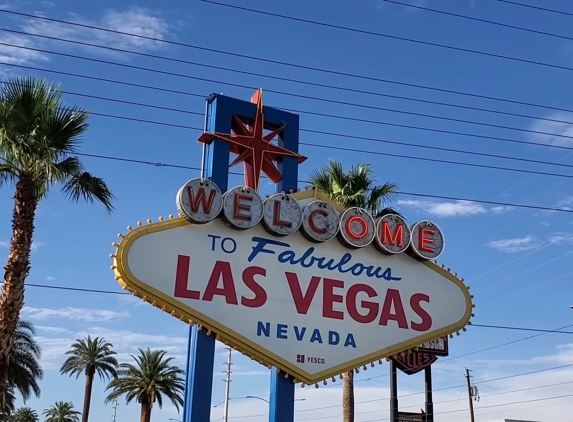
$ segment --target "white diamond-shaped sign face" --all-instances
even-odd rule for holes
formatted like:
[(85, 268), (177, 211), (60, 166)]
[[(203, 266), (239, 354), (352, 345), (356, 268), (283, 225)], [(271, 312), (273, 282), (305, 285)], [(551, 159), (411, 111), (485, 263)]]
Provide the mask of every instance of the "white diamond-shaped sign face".
[(470, 319), (472, 307), (470, 295), (461, 281), (433, 263), (418, 260), (405, 253), (384, 254), (373, 245), (351, 250), (335, 238), (323, 243), (312, 243), (299, 231), (281, 237), (272, 235), (260, 224), (246, 230), (237, 230), (228, 226), (223, 219), (217, 218), (205, 224), (191, 224), (182, 218), (156, 223), (133, 230), (122, 239), (115, 258), (115, 271), (121, 283), (139, 296), (186, 322), (191, 321), (220, 336), (220, 340), (267, 365), (273, 365), (305, 383), (314, 383), (462, 329)]

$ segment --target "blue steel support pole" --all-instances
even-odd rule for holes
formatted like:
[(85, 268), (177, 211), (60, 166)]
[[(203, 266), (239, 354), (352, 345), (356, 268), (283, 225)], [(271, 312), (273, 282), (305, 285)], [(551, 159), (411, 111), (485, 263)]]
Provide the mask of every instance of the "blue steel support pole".
[[(271, 368), (271, 384), (269, 412), (269, 422), (294, 422), (295, 384), (291, 376), (284, 378), (284, 373), (278, 373), (276, 368)], [(285, 157), (279, 166), (282, 174), (282, 180), (277, 186), (277, 192), (283, 191), (288, 192), (291, 188), (296, 192), (298, 185), (298, 159), (291, 157)], [(298, 137), (299, 133), (299, 125), (298, 116), (291, 115), (284, 132), (282, 140), (282, 146), (294, 152), (298, 152), (299, 141)]]
[[(207, 335), (207, 329), (199, 330), (195, 324), (190, 330), (188, 348), (185, 398), (183, 416), (183, 422), (209, 422), (210, 420), (215, 349), (215, 335)], [(219, 141), (215, 141), (206, 147), (204, 159), (206, 160), (205, 176), (215, 182), (224, 193), (227, 189), (228, 177), (229, 145)], [(230, 119), (227, 119), (229, 128), (225, 127), (225, 118), (218, 119), (217, 106), (218, 97), (214, 96), (208, 100), (207, 126), (209, 130), (227, 133), (230, 129)]]

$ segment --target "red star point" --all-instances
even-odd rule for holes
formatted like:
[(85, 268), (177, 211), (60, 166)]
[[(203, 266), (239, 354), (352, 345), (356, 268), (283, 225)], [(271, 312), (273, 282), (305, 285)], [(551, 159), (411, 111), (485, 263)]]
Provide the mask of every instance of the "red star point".
[(233, 115), (233, 129), (231, 134), (225, 134), (209, 132), (203, 134), (198, 138), (198, 143), (210, 144), (214, 139), (230, 143), (230, 151), (237, 155), (230, 167), (243, 163), (245, 183), (246, 186), (258, 191), (261, 174), (262, 172), (275, 184), (282, 180), (282, 175), (277, 167), (276, 162), (282, 157), (296, 157), (300, 164), (308, 158), (278, 145), (271, 144), (272, 140), (284, 129), (285, 124), (264, 136), (264, 129), (265, 125), (264, 118), (262, 96), (262, 89), (258, 89), (251, 98), (251, 102), (257, 105), (253, 126), (249, 126), (238, 117)]

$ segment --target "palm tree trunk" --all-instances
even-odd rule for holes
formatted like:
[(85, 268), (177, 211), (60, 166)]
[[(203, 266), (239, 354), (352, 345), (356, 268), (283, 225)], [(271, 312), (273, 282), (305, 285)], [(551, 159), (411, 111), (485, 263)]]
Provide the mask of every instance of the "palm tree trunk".
[(24, 282), (30, 271), (30, 258), (33, 236), (35, 215), (38, 202), (35, 191), (33, 178), (25, 174), (21, 174), (16, 186), (14, 198), (14, 205), (12, 221), (12, 228), (13, 232), (10, 247), (10, 251), (5, 269), (4, 280), (5, 281), (0, 299), (0, 398), (8, 391), (7, 379), (9, 359), (13, 348), (15, 331), (20, 313), (24, 303)]
[(350, 372), (345, 373), (343, 379), (343, 422), (354, 422), (354, 396), (353, 375), (353, 371), (348, 371)]
[(152, 406), (145, 400), (141, 402), (141, 409), (140, 422), (150, 422), (151, 418), (151, 414)]
[(91, 368), (86, 375), (85, 387), (84, 398), (83, 410), (82, 415), (82, 422), (88, 422), (90, 407), (91, 403), (91, 399), (93, 384), (94, 380), (95, 368)]

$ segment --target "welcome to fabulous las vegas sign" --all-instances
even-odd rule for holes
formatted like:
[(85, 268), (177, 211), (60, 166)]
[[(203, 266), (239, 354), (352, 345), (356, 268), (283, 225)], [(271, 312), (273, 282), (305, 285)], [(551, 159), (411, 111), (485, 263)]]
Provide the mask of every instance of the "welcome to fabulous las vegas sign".
[(409, 226), (402, 216), (391, 214), (376, 218), (360, 208), (344, 209), (315, 190), (292, 193), (281, 193), (262, 199), (255, 190), (240, 186), (223, 193), (213, 182), (205, 179), (192, 179), (178, 191), (176, 203), (181, 218), (142, 225), (123, 236), (113, 256), (116, 279), (131, 292), (176, 317), (218, 336), (220, 340), (267, 366), (274, 366), (304, 383), (312, 384), (464, 329), (472, 315), (472, 300), (467, 287), (455, 275), (431, 262), (443, 252), (444, 236), (438, 226), (427, 220)]

